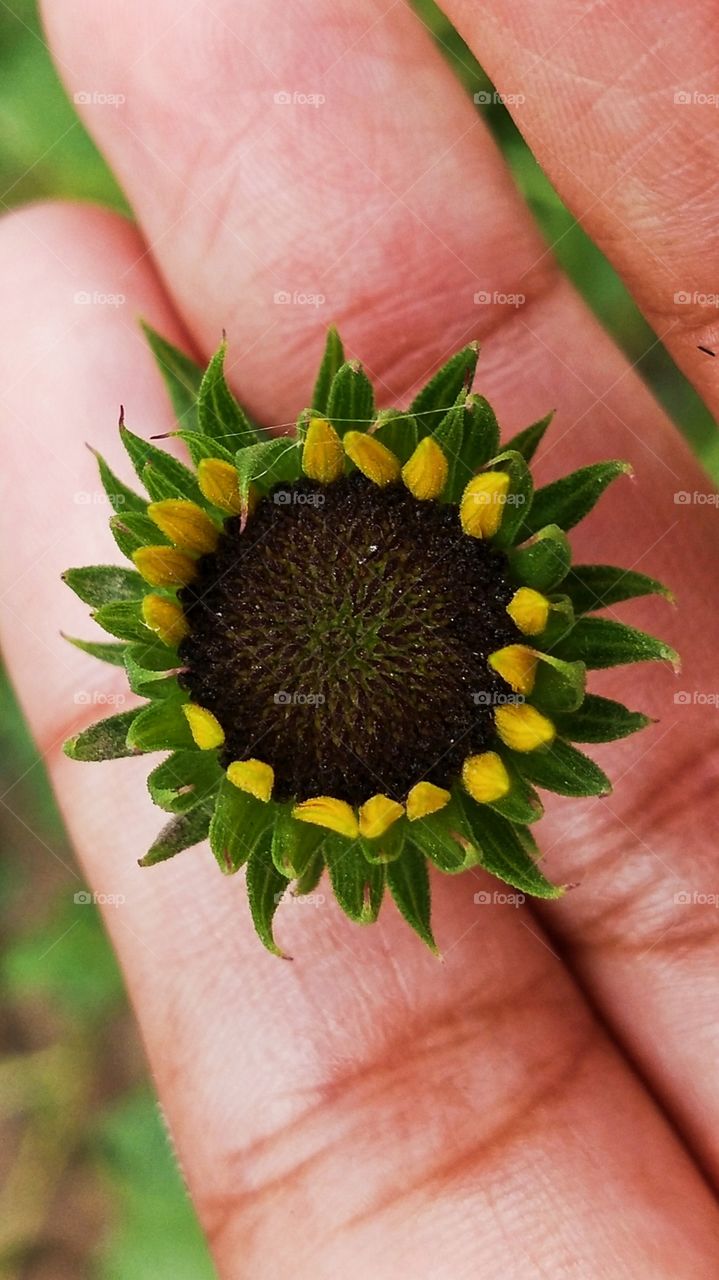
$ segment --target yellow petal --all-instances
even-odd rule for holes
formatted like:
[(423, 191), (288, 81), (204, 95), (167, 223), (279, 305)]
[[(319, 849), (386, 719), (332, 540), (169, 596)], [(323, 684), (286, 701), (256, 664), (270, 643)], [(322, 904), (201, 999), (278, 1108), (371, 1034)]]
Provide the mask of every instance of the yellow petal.
[(540, 746), (550, 744), (555, 735), (555, 728), (551, 721), (531, 705), (525, 703), (503, 706), (495, 709), (495, 724), (499, 738), (510, 748), (519, 752), (529, 752)]
[(440, 495), (446, 484), (448, 472), (448, 464), (444, 452), (430, 435), (420, 441), (408, 461), (402, 469), (402, 477), (406, 486), (415, 498), (422, 500), (436, 499)]
[(489, 656), (489, 664), (510, 686), (516, 692), (526, 695), (531, 693), (534, 686), (538, 660), (537, 653), (527, 646), (520, 644), (507, 645)]
[(503, 762), (497, 753), (489, 751), (465, 758), (462, 770), (462, 782), (469, 794), (479, 803), (491, 803), (500, 799), (508, 793), (511, 785), (509, 775)]
[(193, 580), (197, 571), (196, 562), (188, 555), (173, 547), (159, 545), (142, 547), (132, 554), (132, 559), (139, 572), (151, 586), (160, 587), (184, 586)]
[(269, 802), (274, 784), (274, 772), (273, 767), (257, 759), (250, 759), (243, 761), (237, 761), (230, 764), (227, 769), (228, 780), (239, 789), (252, 795), (263, 802)]
[(376, 794), (361, 806), (359, 813), (359, 831), (362, 836), (371, 839), (384, 835), (391, 825), (401, 817), (404, 811), (403, 806), (385, 795), (381, 794)]
[(181, 499), (168, 499), (159, 502), (151, 503), (147, 509), (147, 514), (160, 529), (178, 548), (191, 554), (200, 555), (213, 551), (216, 547), (219, 536), (219, 530), (206, 513), (195, 503)]
[(355, 838), (359, 833), (358, 821), (354, 812), (347, 802), (334, 798), (321, 796), (313, 798), (300, 803), (293, 808), (292, 815), (297, 820), (324, 827), (346, 837)]
[(549, 616), (550, 604), (546, 597), (532, 588), (521, 587), (515, 593), (507, 608), (507, 612), (520, 630), (526, 635), (536, 635), (545, 630)]
[(481, 538), (490, 538), (496, 534), (500, 526), (509, 487), (509, 476), (503, 472), (490, 471), (481, 473), (469, 481), (463, 493), (460, 504), (460, 518), (463, 531), (470, 536)]
[(223, 729), (214, 715), (208, 710), (196, 704), (189, 703), (182, 706), (182, 710), (188, 722), (194, 740), (197, 747), (202, 750), (209, 750), (221, 746), (225, 737)]
[(305, 439), (302, 456), (302, 469), (309, 478), (325, 484), (335, 481), (342, 475), (344, 468), (344, 454), (340, 437), (330, 423), (325, 419), (317, 417), (310, 420)]
[(344, 435), (343, 442), (346, 453), (364, 475), (379, 486), (384, 486), (399, 479), (401, 471), (399, 460), (390, 450), (379, 441), (363, 432), (349, 431)]
[(200, 460), (198, 467), (198, 483), (201, 491), (208, 501), (222, 510), (235, 515), (241, 514), (241, 499), (239, 489), (237, 472), (235, 466), (225, 460), (210, 458)]
[(149, 594), (144, 597), (141, 608), (143, 619), (148, 627), (159, 636), (164, 643), (172, 647), (179, 645), (189, 632), (189, 627), (182, 608), (178, 602), (155, 594)]
[(443, 808), (450, 800), (450, 792), (429, 782), (423, 781), (415, 785), (410, 791), (407, 798), (406, 807), (407, 818), (411, 821), (415, 821), (431, 814)]

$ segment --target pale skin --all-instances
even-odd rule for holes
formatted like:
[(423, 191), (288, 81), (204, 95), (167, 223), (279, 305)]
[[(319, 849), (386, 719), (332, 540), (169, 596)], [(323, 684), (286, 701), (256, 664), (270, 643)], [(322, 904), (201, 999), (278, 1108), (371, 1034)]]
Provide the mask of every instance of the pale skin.
[[(717, 974), (715, 788), (718, 711), (692, 694), (715, 690), (716, 508), (696, 501), (675, 504), (674, 493), (711, 490), (682, 440), (547, 255), (486, 131), (412, 14), (398, 4), (337, 2), (191, 5), (64, 1), (44, 5), (50, 43), (70, 92), (123, 93), (120, 107), (93, 101), (80, 109), (132, 201), (140, 228), (91, 207), (42, 206), (12, 214), (0, 227), (0, 380), (3, 424), (4, 650), (78, 851), (81, 873), (68, 869), (68, 894), (84, 886), (126, 899), (106, 913), (180, 1160), (222, 1277), (633, 1277), (708, 1277), (718, 1270)], [(556, 423), (539, 467), (542, 480), (605, 456), (630, 459), (637, 480), (620, 480), (573, 538), (579, 559), (631, 565), (670, 583), (680, 602), (640, 601), (612, 612), (660, 634), (682, 652), (683, 673), (643, 666), (595, 677), (592, 685), (661, 721), (625, 743), (590, 749), (617, 784), (608, 800), (551, 801), (539, 831), (550, 877), (577, 884), (561, 903), (539, 908), (473, 901), (499, 886), (480, 874), (434, 881), (434, 925), (444, 964), (426, 953), (389, 904), (369, 931), (352, 926), (330, 902), (282, 909), (276, 931), (292, 963), (264, 954), (249, 923), (242, 878), (223, 879), (204, 847), (142, 872), (135, 864), (163, 820), (144, 792), (147, 761), (81, 766), (61, 756), (60, 741), (107, 709), (77, 704), (78, 690), (123, 695), (121, 675), (64, 646), (57, 629), (90, 635), (84, 609), (59, 582), (64, 567), (114, 559), (103, 507), (74, 497), (99, 492), (87, 439), (124, 468), (113, 422), (122, 401), (130, 427), (146, 435), (172, 430), (171, 409), (136, 325), (137, 314), (205, 359), (227, 329), (234, 389), (267, 425), (289, 422), (306, 403), (326, 324), (333, 320), (379, 385), (383, 403), (399, 402), (454, 349), (476, 336), (483, 344), (479, 382), (508, 434), (557, 405)], [(446, 8), (504, 93), (525, 92), (516, 116), (562, 194), (631, 285), (638, 301), (710, 405), (719, 399), (719, 363), (696, 348), (717, 345), (716, 309), (672, 302), (675, 291), (708, 290), (717, 237), (715, 168), (708, 157), (712, 106), (673, 104), (674, 91), (706, 85), (717, 52), (709, 2), (602, 5), (454, 3)], [(525, 294), (523, 306), (475, 304), (476, 291)], [(324, 294), (323, 305), (275, 303), (276, 291)], [(273, 102), (277, 91), (324, 95), (324, 104)]]

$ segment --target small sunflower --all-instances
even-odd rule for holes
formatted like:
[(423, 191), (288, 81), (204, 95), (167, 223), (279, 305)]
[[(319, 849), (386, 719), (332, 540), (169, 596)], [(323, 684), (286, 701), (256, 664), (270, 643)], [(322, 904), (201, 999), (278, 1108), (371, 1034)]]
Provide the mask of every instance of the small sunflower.
[(604, 565), (572, 565), (567, 531), (587, 514), (611, 481), (631, 470), (620, 460), (590, 465), (534, 491), (529, 464), (551, 420), (551, 413), (500, 446), (497, 418), (485, 398), (469, 392), (479, 352), (475, 343), (453, 356), (405, 410), (376, 410), (372, 385), (356, 361), (346, 362), (339, 335), (331, 329), (312, 400), (292, 435), (268, 438), (253, 425), (226, 385), (224, 342), (205, 373), (152, 330), (145, 330), (170, 392), (193, 470), (120, 424), (120, 433), (148, 498), (127, 489), (99, 457), (100, 476), (115, 513), (110, 523), (116, 543), (133, 567), (98, 566), (68, 570), (63, 579), (93, 609), (92, 616), (115, 640), (71, 643), (126, 670), (130, 689), (147, 703), (93, 725), (64, 744), (72, 759), (103, 760), (142, 753), (170, 752), (148, 777), (154, 803), (173, 815), (139, 865), (150, 866), (206, 839), (226, 875), (245, 867), (250, 908), (258, 936), (274, 953), (273, 916), (285, 890), (308, 894), (326, 867), (336, 899), (352, 921), (375, 921), (386, 889), (409, 924), (433, 950), (427, 860), (449, 875), (479, 865), (526, 894), (553, 899), (564, 891), (545, 877), (529, 826), (543, 815), (537, 787), (572, 796), (606, 795), (611, 789), (606, 775), (573, 744), (616, 740), (646, 725), (648, 717), (585, 691), (586, 670), (645, 660), (678, 660), (669, 645), (615, 620), (588, 616), (599, 607), (666, 588), (644, 574)]

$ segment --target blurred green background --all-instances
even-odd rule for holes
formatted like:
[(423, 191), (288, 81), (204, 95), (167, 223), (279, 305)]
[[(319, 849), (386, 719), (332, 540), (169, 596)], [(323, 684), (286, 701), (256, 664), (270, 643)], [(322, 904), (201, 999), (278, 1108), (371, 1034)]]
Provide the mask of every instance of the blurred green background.
[[(175, 1168), (112, 955), (93, 905), (78, 911), (72, 896), (78, 884), (66, 869), (72, 858), (43, 770), (7, 683), (0, 678), (0, 810), (2, 923), (0, 1071), (0, 1280), (202, 1280), (215, 1274)], [(124, 209), (123, 197), (82, 128), (55, 75), (40, 30), (33, 0), (0, 2), (0, 207), (9, 208), (40, 197), (81, 198)], [(534, 215), (566, 271), (672, 415), (711, 475), (719, 479), (719, 440), (711, 418), (639, 314), (610, 266), (571, 218), (530, 154), (503, 106), (482, 107)], [(491, 86), (470, 53), (429, 0), (417, 0), (416, 7), (470, 94)]]

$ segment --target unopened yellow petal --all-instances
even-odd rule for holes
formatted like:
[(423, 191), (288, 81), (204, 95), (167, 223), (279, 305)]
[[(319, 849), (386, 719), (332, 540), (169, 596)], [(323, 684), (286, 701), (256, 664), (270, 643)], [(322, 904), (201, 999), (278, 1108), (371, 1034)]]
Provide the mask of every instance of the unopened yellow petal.
[(269, 802), (274, 784), (274, 769), (268, 764), (255, 758), (242, 761), (237, 761), (230, 764), (227, 769), (228, 780), (239, 789), (252, 795), (262, 802)]
[(364, 475), (379, 486), (384, 486), (399, 479), (401, 472), (400, 461), (384, 444), (363, 432), (349, 431), (344, 435), (343, 442), (346, 453)]
[(187, 554), (173, 547), (159, 545), (142, 547), (132, 554), (132, 559), (141, 576), (153, 587), (171, 587), (187, 585), (195, 577), (197, 570), (196, 562)]
[(338, 799), (321, 796), (304, 801), (294, 807), (292, 814), (297, 820), (324, 827), (346, 837), (355, 838), (359, 833), (359, 827), (356, 815), (348, 803)]
[(527, 646), (520, 643), (506, 646), (490, 655), (489, 664), (510, 686), (516, 692), (526, 695), (532, 692), (535, 681), (538, 658), (536, 652)]
[(194, 740), (197, 747), (202, 750), (209, 750), (221, 746), (225, 737), (224, 731), (212, 712), (196, 704), (190, 703), (182, 705), (182, 710), (188, 722)]
[(409, 792), (406, 803), (406, 812), (409, 820), (414, 821), (429, 815), (441, 809), (448, 804), (450, 798), (450, 792), (429, 782), (423, 781), (416, 784)]
[(147, 514), (168, 538), (180, 549), (194, 555), (201, 555), (215, 550), (219, 536), (219, 530), (206, 513), (194, 502), (181, 499), (169, 499), (149, 504)]
[(238, 475), (234, 465), (222, 459), (209, 458), (201, 460), (198, 466), (198, 484), (201, 491), (208, 501), (222, 510), (238, 516), (241, 512), (241, 500), (238, 483)]
[(497, 753), (489, 751), (465, 758), (462, 770), (462, 782), (469, 794), (479, 803), (491, 803), (502, 798), (509, 792), (511, 784), (508, 772), (501, 758)]
[(420, 441), (408, 461), (402, 469), (402, 477), (406, 486), (415, 498), (422, 500), (436, 499), (440, 495), (446, 484), (448, 472), (447, 459), (442, 449), (430, 435)]
[(310, 420), (305, 439), (302, 457), (302, 469), (309, 478), (325, 484), (335, 481), (342, 475), (344, 468), (344, 454), (340, 437), (330, 423), (325, 419), (317, 417)]
[(495, 709), (495, 724), (499, 737), (506, 746), (518, 752), (529, 752), (541, 746), (551, 743), (555, 735), (555, 728), (550, 720), (529, 703), (502, 706)]
[(548, 620), (550, 604), (546, 597), (532, 588), (521, 587), (515, 593), (506, 610), (519, 629), (526, 635), (536, 635), (544, 631)]
[(389, 827), (401, 817), (404, 811), (403, 806), (383, 794), (376, 794), (361, 806), (359, 813), (359, 831), (362, 836), (371, 839), (377, 838), (385, 834)]
[(160, 637), (163, 642), (170, 646), (178, 646), (190, 630), (182, 608), (178, 602), (155, 594), (147, 594), (142, 601), (142, 616), (147, 626)]
[(490, 471), (481, 473), (469, 481), (463, 493), (460, 504), (460, 518), (463, 531), (470, 536), (480, 538), (490, 538), (496, 534), (500, 526), (509, 487), (509, 477), (505, 472)]

